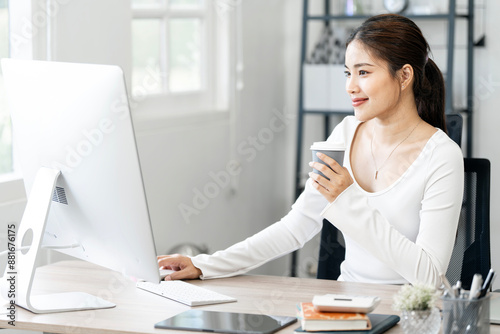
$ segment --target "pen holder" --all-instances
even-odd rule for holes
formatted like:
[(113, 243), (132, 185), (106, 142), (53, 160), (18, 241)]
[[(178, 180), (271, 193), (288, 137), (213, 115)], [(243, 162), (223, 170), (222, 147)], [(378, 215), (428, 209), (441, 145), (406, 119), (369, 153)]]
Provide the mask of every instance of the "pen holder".
[(452, 334), (490, 334), (490, 328), (489, 318), (490, 310), (490, 296), (488, 295), (482, 298), (469, 300), (468, 298), (452, 298), (444, 297), (442, 298), (443, 306), (443, 333)]

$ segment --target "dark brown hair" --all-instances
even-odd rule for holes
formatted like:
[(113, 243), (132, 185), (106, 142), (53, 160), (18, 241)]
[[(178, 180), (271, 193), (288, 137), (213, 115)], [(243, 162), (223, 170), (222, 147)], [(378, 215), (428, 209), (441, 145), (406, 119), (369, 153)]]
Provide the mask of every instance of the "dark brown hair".
[(346, 43), (346, 47), (354, 40), (360, 41), (374, 56), (387, 62), (391, 75), (395, 78), (397, 73), (406, 63), (412, 66), (414, 73), (413, 91), (418, 112), (421, 118), (428, 123), (446, 132), (445, 117), (445, 89), (443, 75), (433, 60), (429, 58), (430, 48), (418, 26), (411, 20), (403, 16), (394, 14), (383, 14), (369, 18), (351, 34)]

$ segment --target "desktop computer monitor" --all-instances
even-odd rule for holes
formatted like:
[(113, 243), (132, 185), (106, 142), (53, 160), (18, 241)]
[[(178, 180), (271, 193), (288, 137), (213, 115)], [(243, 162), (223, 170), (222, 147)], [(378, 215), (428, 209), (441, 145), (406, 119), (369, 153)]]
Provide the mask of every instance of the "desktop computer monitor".
[[(12, 119), (15, 155), (22, 172), (28, 197), (28, 204), (18, 231), (18, 239), (33, 238), (31, 248), (25, 256), (17, 251), (20, 289), (29, 291), (19, 291), (27, 296), (18, 304), (37, 313), (65, 311), (71, 308), (46, 307), (45, 303), (55, 303), (53, 296), (37, 301), (30, 293), (37, 253), (42, 246), (58, 248), (60, 252), (118, 271), (130, 277), (156, 282), (160, 280), (148, 208), (123, 73), (118, 66), (7, 59), (1, 59), (8, 101)], [(78, 303), (93, 304), (87, 300)], [(32, 259), (22, 259), (31, 254)]]

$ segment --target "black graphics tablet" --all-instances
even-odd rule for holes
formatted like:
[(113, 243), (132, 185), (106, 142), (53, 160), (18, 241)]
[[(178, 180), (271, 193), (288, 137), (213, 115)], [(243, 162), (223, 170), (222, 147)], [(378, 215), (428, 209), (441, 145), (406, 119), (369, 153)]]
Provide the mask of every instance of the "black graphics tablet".
[(285, 327), (297, 321), (296, 317), (278, 316), (274, 316), (255, 314), (220, 312), (192, 309), (169, 318), (155, 324), (155, 328), (168, 329), (225, 333), (240, 333), (245, 334), (249, 333), (260, 334), (273, 333), (280, 329)]

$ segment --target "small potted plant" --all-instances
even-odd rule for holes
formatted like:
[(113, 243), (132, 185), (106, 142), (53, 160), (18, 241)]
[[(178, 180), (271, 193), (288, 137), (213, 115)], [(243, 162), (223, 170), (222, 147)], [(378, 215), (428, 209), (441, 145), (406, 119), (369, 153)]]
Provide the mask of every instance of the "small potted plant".
[(401, 320), (404, 332), (408, 334), (410, 333), (433, 334), (439, 332), (441, 321), (439, 310), (436, 306), (436, 302), (438, 297), (436, 289), (432, 286), (422, 284), (404, 285), (394, 297), (393, 308), (401, 312)]

